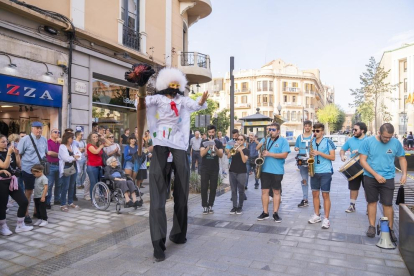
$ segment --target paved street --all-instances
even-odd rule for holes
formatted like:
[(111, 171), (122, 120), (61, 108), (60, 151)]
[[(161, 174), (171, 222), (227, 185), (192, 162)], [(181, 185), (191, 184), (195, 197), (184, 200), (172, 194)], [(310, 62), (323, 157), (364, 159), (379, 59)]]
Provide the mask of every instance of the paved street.
[[(49, 213), (50, 223), (46, 228), (35, 227), (34, 231), (0, 238), (0, 275), (7, 275), (15, 273), (19, 275), (197, 275), (409, 275), (398, 250), (384, 250), (374, 246), (378, 239), (370, 239), (365, 236), (367, 221), (365, 205), (362, 190), (356, 205), (357, 212), (350, 214), (344, 212), (349, 203), (349, 194), (346, 180), (336, 171), (342, 163), (336, 160), (331, 193), (332, 203), (331, 220), (331, 229), (323, 230), (320, 223), (313, 225), (306, 223), (313, 211), (312, 207), (296, 208), (301, 199), (300, 176), (294, 164), (294, 153), (291, 153), (286, 164), (286, 173), (283, 183), (283, 194), (281, 207), (279, 213), (283, 220), (280, 224), (268, 220), (260, 222), (255, 219), (261, 212), (260, 190), (253, 189), (253, 181), (250, 182), (242, 215), (230, 215), (231, 204), (229, 191), (216, 199), (215, 214), (209, 215), (202, 215), (200, 195), (190, 195), (188, 242), (184, 245), (176, 245), (167, 240), (166, 261), (155, 264), (152, 254), (148, 221), (148, 203), (135, 211), (129, 210), (120, 215), (116, 214), (112, 205), (106, 212), (97, 211), (85, 202), (80, 201), (82, 210), (64, 213), (55, 209)], [(10, 228), (14, 231), (15, 212), (17, 207), (13, 207), (7, 216)], [(167, 207), (170, 228), (172, 215), (172, 204), (168, 202)]]

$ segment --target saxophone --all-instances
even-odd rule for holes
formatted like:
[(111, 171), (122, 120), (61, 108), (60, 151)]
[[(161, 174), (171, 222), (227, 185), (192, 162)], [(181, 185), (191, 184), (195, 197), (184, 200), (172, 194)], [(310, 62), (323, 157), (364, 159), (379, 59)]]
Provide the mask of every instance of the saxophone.
[[(314, 161), (315, 163), (314, 157), (310, 155), (310, 156), (307, 161), (308, 165), (308, 172), (311, 178), (312, 177), (313, 177), (315, 173), (314, 168)], [(309, 152), (312, 152), (313, 150), (313, 140), (316, 138), (311, 139), (311, 140), (309, 148)]]
[(270, 138), (270, 134), (267, 134), (265, 138), (264, 144), (262, 146), (259, 151), (259, 157), (255, 159), (256, 168), (255, 173), (255, 177), (256, 179), (260, 179), (262, 166), (264, 163), (264, 157), (262, 157), (263, 147), (266, 148), (267, 140), (269, 136)]

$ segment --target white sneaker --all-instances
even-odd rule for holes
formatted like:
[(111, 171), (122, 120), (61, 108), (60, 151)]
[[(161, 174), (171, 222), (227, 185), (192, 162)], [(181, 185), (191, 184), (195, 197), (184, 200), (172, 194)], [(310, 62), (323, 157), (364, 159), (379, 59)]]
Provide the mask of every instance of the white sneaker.
[(6, 236), (8, 236), (12, 234), (12, 231), (10, 231), (7, 225), (8, 224), (3, 224), (1, 228), (0, 229), (0, 234)]
[(330, 223), (329, 219), (325, 218), (324, 219), (322, 223), (322, 229), (329, 229), (330, 227)]
[(48, 226), (48, 221), (44, 220), (43, 219), (39, 226), (42, 227), (46, 226), (47, 224)]
[(25, 232), (33, 230), (33, 226), (26, 226), (24, 222), (22, 222), (19, 226), (19, 223), (16, 227), (15, 232), (18, 233)]
[(39, 219), (32, 225), (37, 226), (38, 226), (43, 222), (41, 221), (43, 220)]
[(273, 197), (269, 196), (269, 202), (273, 201)]
[(308, 223), (313, 224), (320, 222), (321, 222), (321, 220), (320, 216), (318, 216), (315, 214), (314, 213), (308, 221)]

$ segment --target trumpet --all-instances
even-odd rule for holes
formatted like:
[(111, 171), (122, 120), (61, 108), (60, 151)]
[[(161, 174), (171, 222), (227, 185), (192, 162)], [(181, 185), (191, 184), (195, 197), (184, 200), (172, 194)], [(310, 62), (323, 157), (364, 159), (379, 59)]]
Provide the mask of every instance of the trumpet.
[(233, 156), (236, 154), (238, 149), (241, 145), (242, 144), (238, 145), (236, 146), (238, 147), (234, 147), (230, 150), (230, 154)]

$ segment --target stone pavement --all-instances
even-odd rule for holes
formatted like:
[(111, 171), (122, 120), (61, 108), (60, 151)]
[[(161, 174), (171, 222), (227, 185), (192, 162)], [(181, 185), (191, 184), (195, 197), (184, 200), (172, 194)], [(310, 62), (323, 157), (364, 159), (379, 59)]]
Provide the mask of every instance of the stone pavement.
[[(335, 161), (331, 194), (332, 206), (330, 219), (332, 228), (325, 230), (321, 229), (321, 224), (310, 225), (306, 222), (313, 211), (312, 207), (296, 208), (301, 199), (300, 176), (294, 164), (294, 153), (291, 153), (286, 164), (286, 172), (283, 182), (282, 204), (279, 213), (283, 220), (282, 223), (275, 223), (272, 219), (260, 222), (255, 219), (262, 211), (260, 196), (262, 191), (253, 189), (253, 179), (251, 179), (242, 215), (229, 215), (232, 205), (229, 192), (216, 198), (215, 213), (211, 215), (202, 215), (200, 195), (191, 195), (189, 202), (189, 221), (188, 242), (183, 245), (176, 245), (167, 240), (166, 261), (159, 263), (155, 263), (152, 256), (152, 247), (149, 234), (147, 205), (138, 211), (117, 215), (113, 211), (103, 212), (84, 208), (72, 217), (63, 215), (60, 211), (51, 212), (51, 227), (36, 230), (23, 236), (15, 234), (8, 238), (0, 238), (0, 274), (9, 274), (19, 271), (17, 275), (196, 275), (410, 275), (397, 250), (384, 250), (375, 246), (378, 238), (370, 239), (365, 236), (367, 225), (366, 209), (362, 189), (357, 204), (357, 212), (350, 214), (344, 212), (349, 204), (349, 194), (346, 180), (336, 171), (342, 163)], [(168, 202), (167, 207), (170, 229), (172, 214), (172, 202)], [(92, 222), (90, 225), (81, 225), (80, 221)], [(72, 219), (75, 223), (65, 226)]]

